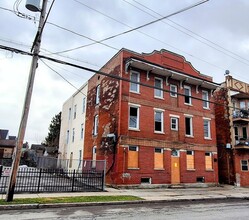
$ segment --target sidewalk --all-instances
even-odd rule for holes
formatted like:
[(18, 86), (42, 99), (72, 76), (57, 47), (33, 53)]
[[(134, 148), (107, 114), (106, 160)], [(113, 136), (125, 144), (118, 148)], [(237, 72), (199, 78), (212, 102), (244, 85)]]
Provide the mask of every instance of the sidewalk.
[[(29, 194), (15, 194), (13, 199), (20, 198), (31, 198), (54, 197), (64, 197), (71, 196), (69, 197), (78, 196), (93, 196), (130, 195), (139, 197), (145, 200), (140, 201), (132, 201), (132, 203), (159, 202), (183, 201), (204, 200), (230, 199), (249, 199), (249, 188), (234, 187), (234, 186), (225, 185), (218, 187), (197, 188), (171, 189), (167, 188), (153, 189), (122, 189), (106, 188), (106, 192), (84, 192), (76, 193), (78, 192), (68, 193), (51, 193)], [(103, 204), (104, 203), (79, 203), (70, 204), (56, 204), (36, 205), (38, 204), (30, 205), (20, 205), (0, 206), (0, 210), (7, 209), (33, 208), (52, 207), (59, 207), (64, 205), (68, 206), (93, 205)], [(109, 202), (104, 204), (120, 204), (131, 203), (130, 201), (126, 201), (122, 202)], [(3, 194), (1, 199), (6, 198)]]

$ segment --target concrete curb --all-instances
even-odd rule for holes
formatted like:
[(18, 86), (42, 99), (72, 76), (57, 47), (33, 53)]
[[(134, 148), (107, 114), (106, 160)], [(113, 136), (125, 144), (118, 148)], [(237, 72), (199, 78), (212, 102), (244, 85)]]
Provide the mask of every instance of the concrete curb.
[(146, 204), (155, 203), (171, 203), (176, 202), (174, 203), (180, 202), (193, 201), (207, 201), (220, 200), (218, 201), (227, 200), (249, 200), (249, 196), (242, 197), (230, 196), (218, 196), (220, 197), (200, 198), (183, 198), (185, 199), (179, 198), (170, 199), (154, 200), (142, 200), (126, 201), (106, 202), (89, 202), (69, 203), (63, 203), (43, 204), (24, 204), (4, 205), (0, 205), (0, 211), (5, 210), (15, 210), (36, 209), (55, 208), (72, 207), (93, 206), (99, 206), (116, 205), (137, 204), (143, 204), (148, 203)]

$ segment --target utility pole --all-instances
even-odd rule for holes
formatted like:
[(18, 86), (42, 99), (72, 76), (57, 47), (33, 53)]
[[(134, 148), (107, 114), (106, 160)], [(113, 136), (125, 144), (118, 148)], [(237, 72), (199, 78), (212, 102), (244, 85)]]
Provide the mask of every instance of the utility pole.
[(32, 93), (33, 89), (34, 81), (36, 70), (38, 63), (38, 55), (40, 51), (40, 48), (42, 32), (45, 20), (46, 11), (47, 3), (48, 0), (43, 0), (40, 17), (38, 31), (34, 42), (33, 47), (34, 50), (30, 69), (28, 82), (27, 83), (26, 94), (23, 109), (21, 120), (19, 127), (19, 129), (15, 150), (13, 155), (13, 159), (11, 171), (6, 197), (6, 201), (8, 202), (13, 201), (15, 185), (16, 183), (17, 174), (21, 157), (21, 155), (26, 128), (28, 117), (30, 106)]

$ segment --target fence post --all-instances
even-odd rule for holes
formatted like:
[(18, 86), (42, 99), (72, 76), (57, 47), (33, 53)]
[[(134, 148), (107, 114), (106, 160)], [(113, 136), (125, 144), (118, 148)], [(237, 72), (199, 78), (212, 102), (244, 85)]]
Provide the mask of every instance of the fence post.
[(37, 192), (39, 193), (40, 184), (42, 171), (42, 168), (40, 168), (39, 177), (38, 181), (38, 185)]
[(104, 167), (103, 171), (102, 184), (102, 191), (105, 191), (105, 181), (106, 167), (106, 160), (104, 160)]
[(3, 167), (4, 166), (0, 165), (0, 180), (2, 176)]
[(74, 168), (73, 173), (72, 186), (72, 193), (74, 190), (74, 184), (75, 174), (75, 170)]

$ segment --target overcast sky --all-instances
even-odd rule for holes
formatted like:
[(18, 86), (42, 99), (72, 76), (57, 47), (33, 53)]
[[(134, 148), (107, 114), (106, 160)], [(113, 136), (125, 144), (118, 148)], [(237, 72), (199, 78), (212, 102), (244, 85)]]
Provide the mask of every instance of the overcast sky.
[[(202, 73), (213, 77), (214, 82), (220, 83), (224, 81), (224, 72), (228, 69), (233, 77), (249, 83), (249, 0), (212, 0), (189, 10), (143, 28), (104, 42), (107, 45), (96, 44), (68, 52), (57, 53), (89, 44), (120, 33), (173, 13), (201, 1), (199, 0), (104, 0), (55, 0), (42, 36), (41, 53), (56, 58), (98, 70), (121, 48), (126, 48), (140, 53), (142, 52), (149, 53), (155, 50), (165, 49), (183, 55), (198, 70)], [(57, 64), (44, 60), (55, 72), (50, 69), (40, 61), (37, 70), (25, 138), (30, 144), (42, 142), (48, 133), (48, 128), (53, 116), (61, 111), (63, 103), (77, 90), (60, 76), (62, 76), (78, 88), (90, 78), (92, 73)], [(0, 128), (9, 130), (9, 135), (17, 135), (20, 122), (30, 65), (31, 57), (9, 52), (0, 49)], [(22, 18), (16, 15), (13, 11), (18, 9), (14, 6), (19, 4), (18, 11), (27, 17), (39, 19), (39, 14), (28, 11), (25, 7), (25, 0), (1, 0), (0, 5), (0, 44), (30, 51), (39, 23), (32, 19)], [(53, 0), (49, 0), (49, 8)]]

